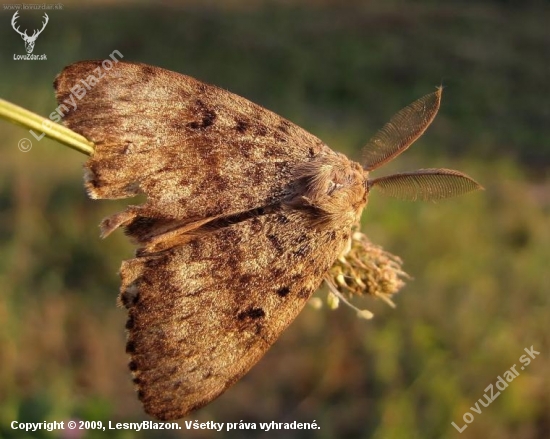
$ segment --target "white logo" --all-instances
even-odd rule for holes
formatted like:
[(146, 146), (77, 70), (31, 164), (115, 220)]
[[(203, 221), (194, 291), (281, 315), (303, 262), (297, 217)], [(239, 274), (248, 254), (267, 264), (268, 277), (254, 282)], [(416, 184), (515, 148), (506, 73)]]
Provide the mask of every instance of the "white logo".
[(44, 16), (45, 20), (43, 23), (42, 29), (38, 30), (34, 30), (31, 36), (27, 35), (27, 29), (23, 33), (19, 29), (19, 25), (16, 29), (16, 21), (18, 17), (18, 11), (16, 11), (12, 18), (11, 24), (13, 28), (17, 33), (21, 35), (25, 43), (25, 48), (28, 54), (32, 53), (34, 49), (35, 42), (37, 38), (44, 29), (49, 21), (49, 17), (45, 12)]

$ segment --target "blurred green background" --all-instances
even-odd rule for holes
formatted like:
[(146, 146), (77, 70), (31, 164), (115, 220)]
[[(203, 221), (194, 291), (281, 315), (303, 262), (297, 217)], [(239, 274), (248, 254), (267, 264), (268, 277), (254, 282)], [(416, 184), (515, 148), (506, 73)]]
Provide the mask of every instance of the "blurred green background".
[[(127, 60), (140, 61), (185, 73), (236, 92), (296, 122), (336, 149), (358, 159), (360, 147), (393, 113), (441, 84), (445, 85), (442, 107), (432, 127), (413, 148), (375, 175), (424, 167), (449, 167), (467, 172), (486, 187), (486, 191), (435, 204), (407, 203), (373, 194), (363, 217), (363, 229), (372, 241), (405, 259), (404, 269), (414, 277), (397, 297), (395, 311), (379, 301), (364, 304), (376, 314), (372, 321), (359, 320), (349, 308), (315, 310), (308, 306), (259, 364), (221, 398), (186, 419), (222, 422), (317, 421), (320, 431), (271, 431), (265, 437), (368, 438), (550, 438), (550, 171), (550, 1), (317, 1), (139, 2), (64, 2), (62, 10), (48, 12), (51, 22), (36, 41), (35, 54), (47, 53), (47, 61), (13, 61), (13, 54), (25, 54), (23, 42), (10, 26), (13, 10), (0, 10), (0, 97), (47, 116), (56, 107), (51, 83), (63, 66), (82, 59), (104, 59), (117, 48)], [(120, 231), (102, 242), (97, 226), (102, 218), (121, 209), (125, 202), (90, 201), (84, 193), (81, 172), (86, 157), (47, 139), (36, 141), (25, 129), (0, 122), (0, 437), (259, 437), (260, 430), (216, 433), (206, 431), (148, 432), (25, 433), (10, 428), (10, 422), (80, 419), (124, 422), (148, 420), (134, 394), (124, 351), (126, 313), (115, 306), (120, 260), (132, 257), (133, 249)], [(491, 383), (516, 363), (520, 375), (480, 415), (470, 410)], [(21, 11), (19, 24), (30, 29), (40, 26), (41, 11)], [(531, 346), (541, 354), (523, 371), (518, 358)], [(461, 434), (450, 424), (464, 425), (463, 413), (470, 411), (475, 419)], [(16, 145), (23, 136), (33, 140), (32, 150), (23, 154)]]

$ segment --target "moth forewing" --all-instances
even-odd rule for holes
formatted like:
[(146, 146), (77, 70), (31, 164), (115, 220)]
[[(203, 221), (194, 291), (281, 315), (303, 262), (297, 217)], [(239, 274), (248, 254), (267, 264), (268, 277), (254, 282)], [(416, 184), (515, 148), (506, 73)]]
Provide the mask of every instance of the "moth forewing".
[[(105, 76), (80, 99), (76, 109), (65, 114), (64, 124), (95, 143), (95, 150), (86, 164), (87, 176), (86, 187), (90, 196), (100, 199), (113, 199), (145, 194), (148, 200), (141, 205), (129, 207), (121, 225), (132, 227), (135, 236), (141, 227), (147, 237), (158, 224), (173, 221), (179, 224), (196, 223), (205, 219), (238, 214), (276, 202), (284, 195), (296, 166), (330, 150), (321, 140), (283, 118), (237, 95), (181, 74), (145, 64), (119, 61)], [(83, 61), (68, 66), (58, 75), (55, 84), (58, 103), (70, 101), (74, 88), (101, 66), (101, 61)], [(136, 236), (139, 243), (146, 237)]]

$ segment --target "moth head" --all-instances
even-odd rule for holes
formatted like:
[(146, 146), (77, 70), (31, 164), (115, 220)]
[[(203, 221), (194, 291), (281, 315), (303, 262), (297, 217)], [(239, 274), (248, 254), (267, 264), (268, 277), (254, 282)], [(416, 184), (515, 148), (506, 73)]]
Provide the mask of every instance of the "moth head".
[(367, 200), (367, 189), (364, 170), (359, 164), (351, 161), (342, 154), (331, 152), (316, 157), (311, 161), (300, 164), (295, 170), (291, 197), (287, 204), (295, 208), (302, 208), (310, 211), (317, 222), (324, 223), (329, 222), (343, 226), (350, 226), (358, 220)]
[(410, 200), (435, 200), (454, 196), (482, 188), (475, 180), (463, 173), (454, 170), (434, 168), (422, 169), (410, 172), (400, 173), (373, 179), (368, 178), (371, 171), (391, 161), (410, 147), (424, 132), (433, 121), (440, 107), (442, 87), (438, 87), (436, 91), (417, 100), (394, 115), (387, 124), (374, 135), (363, 149), (363, 167), (365, 174), (365, 183), (367, 194), (374, 186), (389, 196)]

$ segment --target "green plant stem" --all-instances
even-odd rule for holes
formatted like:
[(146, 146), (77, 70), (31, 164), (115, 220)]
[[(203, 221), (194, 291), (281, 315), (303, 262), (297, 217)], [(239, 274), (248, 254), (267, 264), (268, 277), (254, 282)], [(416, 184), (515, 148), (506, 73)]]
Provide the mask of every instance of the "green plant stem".
[(2, 99), (0, 99), (0, 117), (33, 131), (38, 137), (43, 133), (48, 137), (82, 153), (90, 156), (94, 151), (95, 145), (84, 137), (69, 129), (63, 126), (43, 117)]

